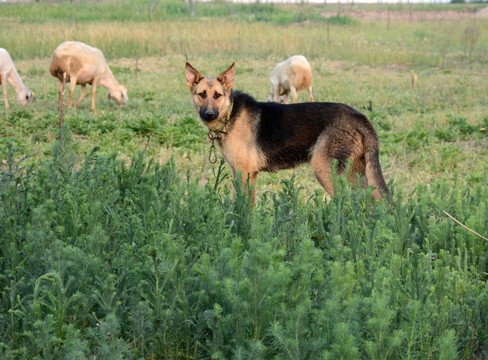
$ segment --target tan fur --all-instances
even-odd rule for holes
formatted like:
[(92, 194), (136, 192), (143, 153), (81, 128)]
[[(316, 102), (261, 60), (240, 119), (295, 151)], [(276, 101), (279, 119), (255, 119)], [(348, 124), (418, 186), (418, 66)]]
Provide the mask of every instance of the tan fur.
[[(269, 101), (281, 102), (288, 103), (290, 93), (292, 94), (294, 102), (297, 103), (298, 99), (297, 92), (308, 88), (309, 97), (309, 101), (313, 102), (312, 88), (313, 80), (310, 65), (305, 57), (301, 55), (295, 55), (283, 62), (277, 64), (272, 72), (270, 77), (271, 85)], [(284, 100), (279, 97), (284, 95)]]
[(232, 132), (221, 139), (221, 151), (226, 161), (236, 168), (246, 173), (249, 172), (258, 172), (265, 162), (264, 156), (258, 152), (251, 128), (253, 124), (250, 123), (246, 120), (249, 118), (245, 111), (236, 119)]
[(332, 196), (334, 194), (332, 182), (332, 166), (336, 150), (347, 144), (348, 151), (351, 152), (349, 156), (350, 160), (348, 181), (352, 183), (356, 183), (358, 174), (362, 177), (360, 179), (362, 187), (367, 187), (368, 183), (365, 177), (365, 166), (364, 149), (361, 135), (353, 129), (346, 131), (342, 131), (331, 129), (330, 131), (322, 133), (317, 140), (317, 142), (312, 154), (311, 165), (317, 178), (326, 191)]
[(78, 83), (82, 88), (82, 94), (74, 106), (79, 105), (87, 93), (86, 86), (88, 84), (92, 85), (92, 89), (91, 110), (95, 110), (96, 89), (98, 84), (107, 88), (109, 92), (109, 99), (113, 99), (118, 105), (125, 105), (128, 99), (126, 88), (117, 82), (105, 60), (103, 53), (98, 49), (80, 42), (72, 41), (68, 41), (59, 45), (54, 52), (52, 61), (50, 67), (51, 74), (59, 80), (59, 97), (61, 102), (61, 95), (63, 78), (63, 74), (66, 74), (66, 82), (70, 82), (68, 107), (72, 107), (73, 90)]

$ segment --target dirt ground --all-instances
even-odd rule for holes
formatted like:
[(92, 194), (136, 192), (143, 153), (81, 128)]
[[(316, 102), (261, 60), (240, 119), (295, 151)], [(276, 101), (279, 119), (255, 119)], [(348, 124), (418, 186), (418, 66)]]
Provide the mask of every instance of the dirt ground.
[(410, 10), (407, 9), (403, 10), (362, 10), (344, 9), (340, 11), (329, 11), (322, 13), (326, 17), (334, 16), (338, 14), (347, 16), (352, 18), (368, 20), (387, 20), (388, 18), (393, 21), (396, 20), (417, 21), (430, 20), (454, 20), (474, 18), (488, 18), (488, 7), (476, 12), (470, 11), (458, 11), (454, 10), (434, 11)]

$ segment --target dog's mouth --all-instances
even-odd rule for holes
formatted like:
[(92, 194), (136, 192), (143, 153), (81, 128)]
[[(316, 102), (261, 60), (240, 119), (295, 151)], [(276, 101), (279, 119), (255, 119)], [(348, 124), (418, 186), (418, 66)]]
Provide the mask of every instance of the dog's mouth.
[(201, 109), (199, 113), (201, 119), (208, 122), (212, 121), (218, 118), (219, 113), (220, 112), (206, 109)]

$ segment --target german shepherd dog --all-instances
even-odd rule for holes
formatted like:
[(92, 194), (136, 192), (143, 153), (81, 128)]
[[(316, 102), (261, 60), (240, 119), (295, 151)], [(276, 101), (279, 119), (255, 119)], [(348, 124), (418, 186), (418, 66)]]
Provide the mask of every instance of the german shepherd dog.
[[(310, 162), (316, 177), (323, 188), (332, 196), (334, 194), (332, 181), (333, 161), (337, 160), (337, 174), (342, 175), (347, 174), (349, 181), (356, 182), (359, 173), (362, 187), (374, 186), (373, 199), (379, 199), (385, 196), (389, 197), (389, 191), (384, 179), (379, 161), (379, 145), (378, 138), (373, 126), (366, 116), (349, 106), (340, 103), (316, 102), (285, 105), (272, 102), (259, 102), (249, 95), (239, 91), (232, 90), (235, 73), (235, 63), (215, 78), (205, 77), (187, 61), (185, 69), (187, 84), (191, 92), (193, 104), (202, 122), (209, 128), (209, 140), (216, 141), (225, 160), (232, 168), (234, 178), (238, 170), (243, 171), (243, 188), (248, 178), (250, 185), (255, 185), (258, 173), (262, 171), (275, 172), (279, 170), (292, 168), (304, 162)], [(254, 190), (252, 196), (254, 202)]]

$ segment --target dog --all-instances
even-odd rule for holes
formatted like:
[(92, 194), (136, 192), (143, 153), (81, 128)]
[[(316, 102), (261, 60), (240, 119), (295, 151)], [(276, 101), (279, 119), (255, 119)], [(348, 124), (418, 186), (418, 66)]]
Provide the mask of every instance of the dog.
[(255, 199), (255, 185), (258, 174), (263, 171), (272, 172), (295, 167), (303, 163), (309, 162), (321, 186), (332, 196), (334, 195), (332, 177), (336, 160), (336, 174), (347, 175), (349, 181), (356, 182), (359, 174), (361, 186), (366, 187), (371, 186), (375, 187), (372, 193), (373, 199), (389, 198), (389, 191), (384, 179), (379, 160), (379, 141), (374, 127), (365, 115), (345, 104), (325, 102), (312, 102), (285, 105), (273, 102), (259, 102), (246, 93), (232, 90), (235, 74), (235, 62), (217, 77), (205, 77), (187, 61), (185, 68), (186, 83), (191, 92), (192, 102), (202, 122), (209, 130), (209, 136), (213, 147), (215, 140), (227, 164), (231, 166), (235, 178), (238, 170), (243, 172), (243, 189), (248, 181), (252, 189), (252, 198), (253, 204)]

